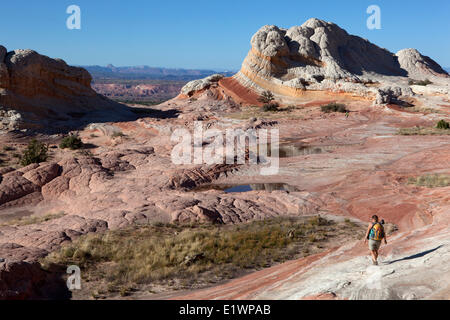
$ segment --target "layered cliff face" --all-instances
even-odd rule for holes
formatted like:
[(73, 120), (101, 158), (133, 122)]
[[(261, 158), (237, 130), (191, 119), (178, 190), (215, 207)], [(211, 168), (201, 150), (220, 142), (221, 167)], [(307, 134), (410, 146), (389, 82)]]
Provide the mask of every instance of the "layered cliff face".
[[(31, 50), (19, 50), (7, 52), (6, 48), (0, 46), (0, 107), (3, 115), (2, 120), (3, 126), (16, 126), (28, 128), (42, 128), (50, 121), (69, 121), (86, 113), (97, 110), (110, 109), (117, 110), (121, 109), (120, 105), (97, 94), (91, 87), (91, 76), (87, 71), (81, 68), (68, 66), (63, 60), (49, 58)], [(21, 120), (16, 123), (8, 123), (7, 115), (13, 113)]]
[[(288, 29), (282, 29), (275, 26), (264, 26), (251, 38), (251, 49), (244, 61), (241, 70), (234, 77), (241, 85), (259, 92), (263, 90), (269, 90), (278, 95), (294, 97), (301, 95), (306, 90), (328, 90), (338, 92), (348, 92), (355, 93), (361, 96), (376, 97), (380, 90), (388, 92), (391, 88), (384, 90), (383, 86), (397, 86), (396, 91), (410, 92), (407, 83), (407, 78), (424, 79), (431, 76), (448, 77), (447, 73), (435, 62), (429, 58), (421, 55), (417, 50), (409, 49), (401, 51), (396, 55), (371, 43), (367, 40), (351, 35), (335, 24), (316, 19), (310, 19), (301, 26), (295, 26)], [(382, 83), (377, 87), (369, 86), (374, 82)], [(188, 91), (193, 85), (188, 85), (184, 91)]]

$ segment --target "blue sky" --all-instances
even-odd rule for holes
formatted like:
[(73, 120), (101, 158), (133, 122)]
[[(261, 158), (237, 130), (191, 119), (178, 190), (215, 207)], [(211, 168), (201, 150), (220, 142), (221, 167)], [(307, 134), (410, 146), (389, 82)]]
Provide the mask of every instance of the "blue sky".
[[(413, 47), (434, 59), (443, 66), (450, 66), (450, 1), (446, 0), (397, 0), (393, 1), (377, 0), (308, 1), (298, 0), (221, 0), (168, 0), (164, 1), (144, 0), (47, 0), (29, 1), (2, 1), (0, 15), (0, 43), (9, 49), (30, 48), (47, 55), (64, 59), (70, 64), (83, 65), (105, 65), (111, 63), (117, 66), (142, 65), (189, 68), (239, 69), (250, 47), (250, 38), (262, 25), (273, 24), (282, 27), (300, 25), (309, 18), (314, 17), (336, 23), (352, 34), (358, 35), (392, 51)], [(73, 4), (80, 6), (82, 13), (82, 30), (68, 30), (66, 26), (66, 8)], [(380, 6), (382, 13), (382, 30), (367, 30), (367, 7), (373, 4)]]

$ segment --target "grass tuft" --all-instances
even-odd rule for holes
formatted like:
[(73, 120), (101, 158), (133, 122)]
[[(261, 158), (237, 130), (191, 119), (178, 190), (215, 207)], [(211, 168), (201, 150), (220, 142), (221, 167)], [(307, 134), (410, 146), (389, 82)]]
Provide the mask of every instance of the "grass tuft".
[(279, 110), (279, 104), (277, 103), (272, 103), (274, 102), (270, 103), (264, 104), (263, 108), (264, 112), (278, 112)]
[(409, 80), (409, 85), (428, 86), (427, 85), (433, 84), (433, 82), (428, 79), (424, 79), (426, 80), (418, 80), (420, 81), (414, 80)]
[(422, 187), (433, 188), (446, 187), (450, 186), (450, 175), (440, 174), (428, 174), (430, 175), (425, 175), (417, 177), (413, 177), (409, 178), (408, 183), (409, 184), (418, 186)]
[(439, 129), (435, 127), (425, 127), (415, 126), (417, 127), (407, 128), (402, 128), (398, 130), (397, 135), (410, 136), (414, 136), (418, 135), (422, 136), (427, 135), (450, 135), (450, 130), (444, 129)]
[(63, 217), (65, 215), (62, 211), (61, 213), (53, 214), (49, 214), (42, 216), (35, 216), (35, 215), (14, 220), (9, 221), (1, 225), (2, 226), (8, 226), (12, 225), (17, 226), (22, 226), (38, 224), (45, 222)]

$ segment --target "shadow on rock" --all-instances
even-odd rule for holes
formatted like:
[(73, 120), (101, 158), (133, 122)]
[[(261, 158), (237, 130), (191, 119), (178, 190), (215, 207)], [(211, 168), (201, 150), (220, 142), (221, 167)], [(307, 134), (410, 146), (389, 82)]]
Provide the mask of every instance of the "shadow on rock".
[(442, 245), (441, 245), (437, 247), (436, 248), (419, 253), (414, 255), (399, 259), (389, 262), (385, 263), (388, 264), (392, 264), (397, 262), (411, 260), (415, 259), (420, 258), (438, 250), (444, 246)]
[(71, 293), (68, 289), (66, 283), (63, 279), (62, 274), (59, 270), (43, 270), (40, 264), (36, 262), (31, 263), (22, 261), (7, 261), (0, 264), (0, 300), (67, 300), (71, 298)]

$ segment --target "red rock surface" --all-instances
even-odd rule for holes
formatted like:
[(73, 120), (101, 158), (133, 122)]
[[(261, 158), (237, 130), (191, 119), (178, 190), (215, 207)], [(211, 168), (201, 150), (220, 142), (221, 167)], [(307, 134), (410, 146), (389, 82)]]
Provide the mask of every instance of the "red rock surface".
[[(86, 233), (118, 228), (140, 221), (179, 221), (235, 223), (281, 215), (303, 215), (326, 214), (356, 218), (366, 222), (371, 215), (376, 214), (399, 227), (399, 231), (383, 250), (383, 270), (394, 271), (386, 290), (376, 293), (360, 288), (364, 283), (369, 263), (366, 246), (360, 243), (352, 243), (323, 254), (280, 265), (233, 281), (225, 285), (189, 294), (186, 298), (203, 299), (218, 298), (249, 299), (258, 298), (303, 299), (330, 298), (330, 291), (339, 299), (380, 298), (415, 298), (407, 293), (413, 292), (416, 298), (428, 298), (447, 290), (447, 283), (432, 280), (438, 272), (446, 274), (447, 249), (450, 194), (448, 188), (426, 189), (406, 184), (408, 178), (435, 172), (448, 173), (450, 160), (449, 136), (396, 136), (397, 128), (434, 124), (437, 118), (434, 114), (406, 113), (382, 107), (374, 108), (363, 101), (347, 100), (352, 115), (347, 120), (343, 114), (321, 114), (314, 105), (302, 109), (303, 120), (278, 119), (274, 124), (280, 128), (281, 140), (328, 148), (320, 154), (300, 154), (294, 157), (281, 159), (279, 175), (260, 177), (258, 168), (251, 166), (224, 166), (174, 165), (170, 158), (171, 147), (170, 134), (172, 128), (190, 125), (190, 117), (201, 117), (214, 128), (229, 128), (230, 124), (219, 114), (222, 107), (216, 100), (200, 100), (193, 102), (178, 99), (167, 103), (162, 109), (178, 107), (182, 115), (179, 119), (142, 119), (136, 122), (97, 125), (80, 132), (84, 142), (96, 145), (91, 155), (76, 155), (68, 151), (58, 151), (50, 162), (14, 170), (3, 170), (0, 186), (1, 204), (0, 218), (6, 223), (13, 218), (8, 216), (19, 210), (36, 215), (63, 212), (64, 216), (45, 222), (23, 226), (7, 225), (0, 227), (0, 243), (18, 245), (21, 250), (10, 248), (2, 253), (6, 258), (19, 260), (29, 256), (33, 261)], [(227, 194), (216, 190), (192, 192), (188, 189), (213, 182), (228, 184), (275, 183), (284, 182), (296, 187), (298, 192), (275, 191), (271, 193), (260, 191)], [(220, 110), (196, 112), (196, 106), (204, 106), (206, 101)], [(438, 247), (436, 251), (422, 257), (392, 262)], [(232, 126), (246, 128), (256, 124), (237, 120)], [(126, 138), (113, 138), (112, 134), (120, 130)], [(267, 126), (271, 121), (261, 121), (261, 126)], [(396, 287), (412, 289), (399, 291)]]

